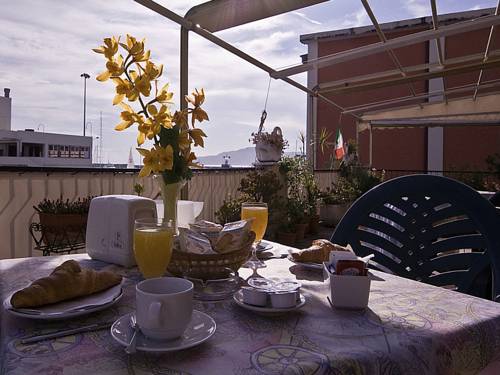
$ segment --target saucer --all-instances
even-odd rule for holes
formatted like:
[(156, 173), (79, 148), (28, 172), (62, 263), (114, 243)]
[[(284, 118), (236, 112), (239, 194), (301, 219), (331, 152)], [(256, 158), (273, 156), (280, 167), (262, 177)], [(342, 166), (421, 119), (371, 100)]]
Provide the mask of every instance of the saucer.
[[(168, 352), (186, 349), (200, 344), (209, 339), (216, 332), (216, 323), (210, 316), (197, 310), (193, 310), (191, 321), (182, 336), (176, 339), (168, 340), (159, 340), (148, 338), (139, 331), (136, 338), (136, 348), (138, 351), (153, 352)], [(131, 339), (134, 332), (130, 324), (130, 318), (133, 313), (129, 313), (116, 320), (111, 327), (111, 334), (113, 338), (122, 345), (127, 346)]]
[(306, 301), (305, 297), (300, 293), (300, 301), (294, 306), (287, 308), (275, 308), (270, 306), (257, 306), (246, 304), (243, 300), (243, 294), (241, 290), (240, 290), (233, 295), (233, 299), (237, 305), (248, 310), (267, 315), (276, 315), (285, 313), (293, 311), (298, 309), (305, 305)]

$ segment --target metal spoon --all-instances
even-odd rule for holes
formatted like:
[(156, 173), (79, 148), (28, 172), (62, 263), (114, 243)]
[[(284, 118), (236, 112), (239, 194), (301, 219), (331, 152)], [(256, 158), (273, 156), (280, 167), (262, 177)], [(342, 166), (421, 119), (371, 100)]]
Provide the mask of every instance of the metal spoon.
[(137, 334), (139, 331), (139, 327), (137, 323), (135, 314), (132, 314), (130, 318), (131, 327), (134, 329), (134, 332), (130, 341), (130, 342), (125, 349), (126, 354), (132, 354), (136, 352), (136, 340)]

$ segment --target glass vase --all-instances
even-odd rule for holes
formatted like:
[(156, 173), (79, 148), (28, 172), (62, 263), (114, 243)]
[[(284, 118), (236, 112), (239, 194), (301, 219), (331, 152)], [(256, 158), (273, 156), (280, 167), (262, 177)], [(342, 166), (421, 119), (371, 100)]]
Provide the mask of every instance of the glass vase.
[(180, 197), (181, 191), (185, 184), (184, 180), (174, 183), (166, 183), (161, 175), (157, 177), (160, 188), (162, 198), (163, 202), (163, 206), (164, 212), (163, 219), (168, 222), (170, 219), (172, 222), (172, 226), (177, 234), (177, 203)]

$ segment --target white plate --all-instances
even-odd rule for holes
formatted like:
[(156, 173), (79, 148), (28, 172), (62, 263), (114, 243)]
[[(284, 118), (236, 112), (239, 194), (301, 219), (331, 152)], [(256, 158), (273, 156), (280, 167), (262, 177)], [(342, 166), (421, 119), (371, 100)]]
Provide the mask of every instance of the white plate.
[(80, 316), (103, 310), (117, 303), (121, 298), (123, 294), (121, 283), (104, 291), (87, 296), (77, 298), (70, 300), (44, 306), (33, 308), (15, 308), (10, 304), (11, 297), (13, 293), (6, 298), (3, 303), (4, 309), (13, 315), (30, 319), (41, 320), (49, 320), (66, 319)]
[[(170, 340), (160, 340), (150, 339), (144, 335), (139, 331), (136, 338), (136, 349), (139, 351), (154, 352), (168, 352), (186, 349), (200, 344), (209, 339), (216, 332), (216, 323), (210, 316), (197, 310), (193, 310), (192, 319), (181, 338)], [(133, 313), (129, 313), (116, 320), (111, 327), (111, 335), (117, 342), (124, 346), (128, 346), (133, 334), (133, 330), (130, 324), (130, 318)]]
[(295, 264), (301, 266), (305, 268), (318, 270), (322, 270), (323, 268), (323, 264), (321, 263), (303, 262), (295, 261), (290, 255), (286, 258)]
[(300, 301), (295, 306), (288, 308), (274, 308), (270, 306), (263, 307), (259, 306), (250, 305), (243, 302), (243, 294), (241, 290), (240, 290), (233, 295), (233, 299), (239, 306), (254, 312), (268, 314), (280, 314), (296, 310), (300, 308), (305, 305), (306, 301), (305, 297), (300, 293)]

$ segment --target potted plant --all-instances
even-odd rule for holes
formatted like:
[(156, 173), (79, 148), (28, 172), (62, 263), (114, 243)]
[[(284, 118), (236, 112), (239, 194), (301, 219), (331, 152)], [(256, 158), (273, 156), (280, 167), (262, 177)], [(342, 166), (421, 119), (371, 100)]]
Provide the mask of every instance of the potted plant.
[(320, 217), (328, 226), (337, 225), (354, 200), (359, 196), (359, 192), (357, 189), (347, 178), (340, 176), (336, 182), (332, 184), (332, 187), (328, 188), (323, 192), (321, 194), (321, 199), (323, 204), (320, 209)]
[(308, 218), (306, 215), (307, 204), (305, 200), (295, 197), (290, 197), (287, 202), (287, 214), (289, 221), (292, 225), (294, 229), (295, 233), (295, 240), (299, 241), (303, 240), (308, 226)]
[(230, 196), (228, 196), (227, 199), (224, 199), (223, 203), (219, 209), (215, 212), (215, 216), (219, 224), (224, 225), (227, 223), (236, 221), (240, 220), (241, 214), (241, 206), (242, 202), (241, 198), (233, 198)]
[(286, 245), (291, 246), (295, 245), (296, 239), (295, 225), (286, 219), (284, 222), (279, 225), (277, 230), (276, 237), (278, 243)]
[(93, 197), (88, 197), (84, 198), (79, 198), (75, 201), (63, 200), (60, 198), (56, 200), (45, 199), (36, 206), (32, 207), (38, 212), (42, 233), (42, 240), (46, 245), (55, 246), (63, 246), (69, 244), (85, 242), (85, 234), (90, 203)]

